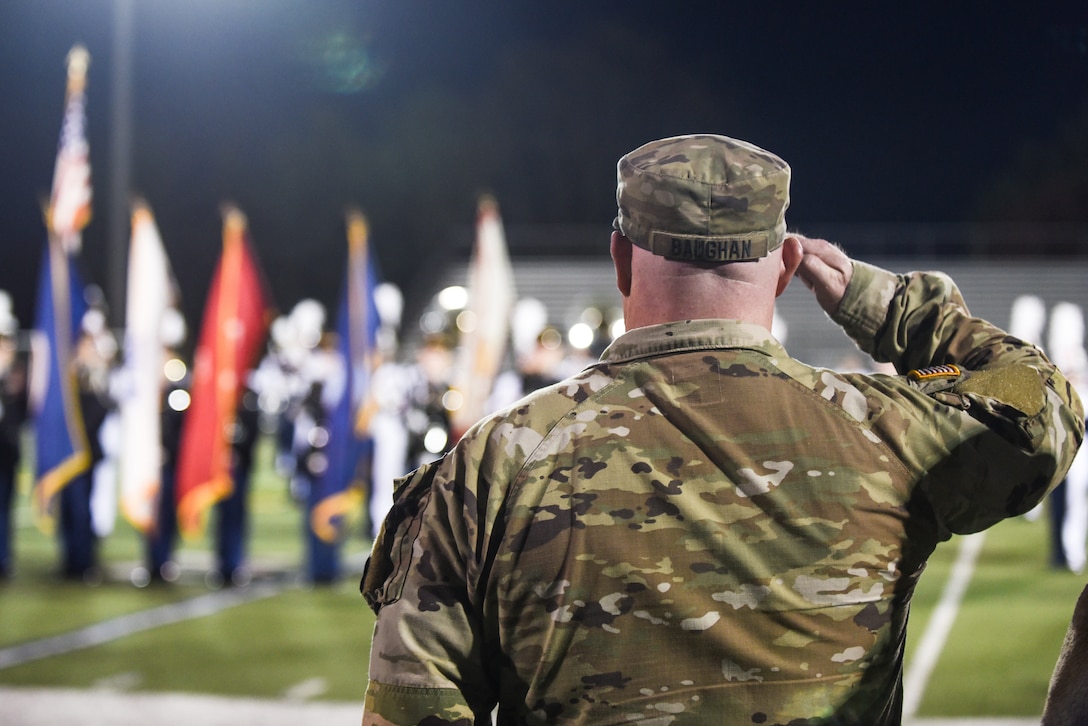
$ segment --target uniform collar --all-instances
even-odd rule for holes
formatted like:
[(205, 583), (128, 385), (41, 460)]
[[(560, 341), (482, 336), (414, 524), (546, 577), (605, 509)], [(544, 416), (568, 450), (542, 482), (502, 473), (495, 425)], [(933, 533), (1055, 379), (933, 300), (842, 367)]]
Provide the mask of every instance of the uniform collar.
[(745, 348), (773, 357), (784, 357), (788, 355), (782, 346), (765, 327), (755, 324), (723, 319), (672, 322), (633, 329), (620, 336), (602, 353), (601, 360), (607, 363), (619, 363), (646, 357), (697, 350), (731, 348)]

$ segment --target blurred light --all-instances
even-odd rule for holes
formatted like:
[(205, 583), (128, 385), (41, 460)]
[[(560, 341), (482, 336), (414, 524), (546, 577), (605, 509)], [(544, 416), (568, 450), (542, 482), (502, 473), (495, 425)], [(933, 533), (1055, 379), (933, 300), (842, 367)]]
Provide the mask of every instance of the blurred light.
[(175, 358), (171, 358), (164, 363), (164, 375), (168, 381), (175, 382), (181, 381), (185, 376), (187, 372), (187, 366), (181, 359)]
[(440, 454), (445, 448), (448, 441), (448, 437), (447, 433), (442, 427), (436, 426), (432, 426), (427, 431), (423, 439), (424, 446), (428, 452), (435, 454)]
[(325, 90), (340, 94), (351, 94), (367, 90), (375, 86), (384, 73), (384, 68), (373, 56), (364, 38), (353, 35), (347, 29), (342, 29), (323, 38), (315, 40), (304, 51), (304, 57), (311, 66), (321, 87)]
[(307, 440), (310, 445), (315, 448), (322, 448), (326, 446), (329, 440), (329, 433), (326, 428), (319, 426), (314, 426), (309, 432), (307, 436)]
[(553, 328), (547, 328), (540, 334), (540, 342), (541, 346), (549, 350), (555, 350), (561, 347), (563, 341), (562, 336), (559, 331)]
[(287, 406), (287, 401), (285, 397), (276, 392), (263, 391), (259, 394), (258, 403), (260, 410), (267, 414), (279, 414), (286, 410)]
[(244, 439), (246, 432), (244, 427), (237, 421), (234, 421), (226, 426), (226, 434), (227, 440), (234, 444), (239, 443)]
[(442, 404), (447, 411), (455, 411), (460, 409), (463, 404), (463, 394), (456, 390), (450, 389), (443, 394), (442, 399)]
[(252, 573), (247, 567), (240, 567), (231, 572), (231, 580), (234, 586), (245, 587), (249, 585), (252, 580)]
[(150, 583), (150, 573), (146, 567), (138, 566), (130, 573), (130, 580), (135, 587), (142, 588), (147, 587)]
[(313, 475), (318, 476), (325, 474), (329, 465), (328, 458), (323, 452), (315, 451), (306, 456), (306, 467), (309, 473)]
[(572, 347), (579, 350), (584, 350), (589, 348), (592, 344), (595, 336), (593, 328), (583, 322), (572, 325), (568, 332), (568, 339)]
[(187, 391), (180, 389), (175, 389), (168, 394), (167, 399), (167, 404), (171, 410), (178, 412), (186, 411), (191, 403), (191, 399), (190, 395)]
[(421, 316), (420, 323), (420, 327), (423, 332), (427, 334), (432, 334), (442, 332), (446, 327), (447, 322), (446, 317), (443, 313), (433, 310), (427, 312)]
[(609, 334), (613, 340), (619, 337), (626, 332), (625, 323), (624, 319), (621, 317), (612, 322), (609, 329)]
[(467, 304), (468, 300), (468, 292), (466, 288), (462, 286), (451, 286), (445, 288), (439, 292), (436, 298), (439, 305), (445, 309), (450, 311), (463, 309)]
[(160, 567), (160, 573), (166, 582), (174, 582), (178, 580), (181, 574), (181, 568), (179, 564), (172, 560), (168, 560)]
[(595, 329), (599, 327), (603, 321), (603, 315), (599, 309), (591, 307), (584, 310), (581, 316), (581, 321), (590, 327)]
[(474, 311), (468, 310), (463, 310), (456, 316), (456, 325), (459, 331), (466, 333), (470, 333), (475, 331), (477, 326), (477, 317)]

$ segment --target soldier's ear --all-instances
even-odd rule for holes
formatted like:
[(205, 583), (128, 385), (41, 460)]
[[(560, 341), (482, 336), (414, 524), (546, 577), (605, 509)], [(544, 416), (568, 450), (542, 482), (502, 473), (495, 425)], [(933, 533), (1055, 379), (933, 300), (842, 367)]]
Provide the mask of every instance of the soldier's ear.
[(776, 297), (782, 294), (797, 270), (804, 256), (804, 252), (800, 241), (797, 237), (790, 235), (785, 237), (781, 249), (782, 266), (780, 270), (776, 291)]
[(631, 269), (632, 253), (632, 242), (618, 231), (613, 231), (611, 239), (611, 255), (615, 266), (617, 286), (623, 297), (629, 297), (631, 290), (632, 273)]

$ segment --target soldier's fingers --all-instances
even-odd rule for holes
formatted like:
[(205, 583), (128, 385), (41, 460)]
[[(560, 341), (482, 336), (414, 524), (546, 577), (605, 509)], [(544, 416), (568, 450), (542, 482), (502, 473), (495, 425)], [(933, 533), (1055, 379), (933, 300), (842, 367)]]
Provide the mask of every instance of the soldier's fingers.
[(804, 252), (806, 256), (812, 255), (821, 259), (834, 266), (842, 266), (833, 264), (836, 262), (841, 262), (849, 258), (840, 247), (826, 240), (795, 235), (801, 243)]
[(837, 246), (824, 240), (799, 237), (804, 254), (796, 274), (809, 289), (813, 290), (820, 305), (830, 312), (834, 311), (844, 294), (852, 274), (852, 263), (849, 257)]

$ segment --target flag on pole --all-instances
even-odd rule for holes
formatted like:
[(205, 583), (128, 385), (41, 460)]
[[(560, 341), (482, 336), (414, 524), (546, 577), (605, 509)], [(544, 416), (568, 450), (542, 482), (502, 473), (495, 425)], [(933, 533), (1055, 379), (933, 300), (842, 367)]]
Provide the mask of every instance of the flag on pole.
[(375, 261), (369, 246), (366, 220), (360, 212), (351, 211), (347, 218), (348, 254), (345, 279), (337, 317), (337, 352), (344, 369), (343, 385), (332, 397), (326, 413), (328, 440), (325, 449), (327, 468), (313, 484), (318, 490), (309, 523), (314, 534), (325, 543), (338, 542), (343, 532), (345, 516), (360, 511), (364, 487), (368, 482), (365, 451), (369, 439), (370, 381), (374, 369), (377, 337), (380, 322), (374, 294), (378, 281)]
[(89, 55), (84, 47), (76, 45), (68, 54), (65, 110), (49, 203), (45, 211), (47, 238), (39, 280), (36, 317), (32, 339), (33, 361), (31, 388), (36, 430), (35, 516), (41, 530), (51, 534), (55, 526), (57, 494), (74, 478), (89, 469), (91, 458), (79, 404), (78, 387), (73, 361), (80, 325), (87, 308), (81, 280), (75, 263), (81, 246), (81, 233), (91, 217), (91, 197), (89, 149), (85, 133), (85, 89)]
[(176, 288), (168, 259), (151, 209), (144, 202), (137, 202), (133, 209), (127, 276), (123, 382), (119, 403), (121, 425), (120, 466), (121, 510), (128, 521), (143, 534), (149, 533), (155, 524), (158, 498), (161, 484), (163, 442), (161, 424), (165, 355), (162, 331), (165, 316), (176, 304)]
[(479, 202), (475, 243), (469, 268), (467, 313), (451, 388), (461, 394), (460, 406), (451, 411), (452, 438), (455, 442), (474, 423), (488, 413), (486, 406), (495, 379), (500, 371), (508, 346), (509, 321), (516, 297), (514, 279), (498, 205), (494, 198), (484, 195)]
[(213, 277), (206, 304), (194, 359), (191, 401), (182, 429), (178, 455), (177, 490), (179, 527), (184, 537), (193, 538), (202, 532), (207, 510), (215, 503), (229, 496), (233, 489), (231, 474), (232, 435), (246, 376), (256, 363), (266, 334), (269, 317), (269, 304), (262, 277), (249, 242), (245, 215), (235, 208), (227, 208), (224, 218), (222, 255)]
[(48, 226), (52, 234), (60, 239), (69, 254), (79, 253), (81, 232), (90, 220), (92, 192), (90, 180), (89, 145), (86, 138), (85, 95), (87, 70), (89, 66), (90, 55), (83, 46), (77, 45), (69, 52), (67, 60), (68, 69), (65, 112), (55, 166), (50, 201), (47, 212)]

